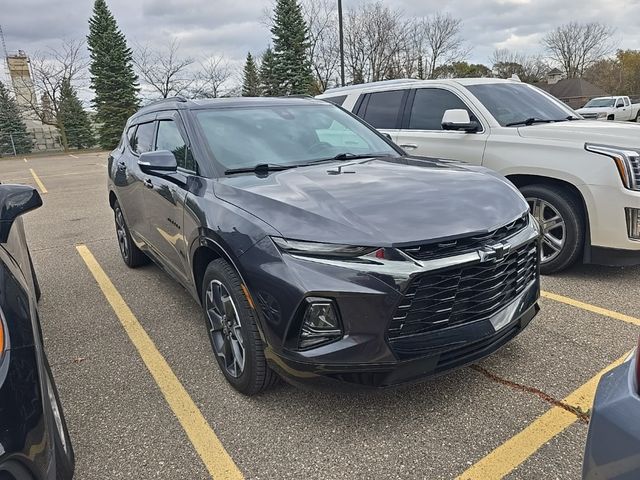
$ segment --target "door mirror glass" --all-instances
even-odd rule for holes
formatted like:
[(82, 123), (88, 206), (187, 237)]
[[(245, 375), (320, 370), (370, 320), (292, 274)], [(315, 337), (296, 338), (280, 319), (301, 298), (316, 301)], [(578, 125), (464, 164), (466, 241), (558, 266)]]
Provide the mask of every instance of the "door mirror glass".
[(42, 200), (37, 190), (32, 187), (25, 185), (0, 185), (0, 243), (6, 243), (13, 223), (18, 216), (42, 206)]
[(143, 172), (148, 173), (160, 172), (165, 173), (175, 172), (177, 169), (177, 162), (173, 153), (167, 150), (159, 150), (148, 152), (141, 154), (138, 159), (138, 165)]
[(468, 111), (464, 109), (451, 109), (445, 111), (442, 120), (442, 130), (449, 130), (469, 132), (477, 132), (479, 129), (479, 125), (476, 121), (471, 121)]

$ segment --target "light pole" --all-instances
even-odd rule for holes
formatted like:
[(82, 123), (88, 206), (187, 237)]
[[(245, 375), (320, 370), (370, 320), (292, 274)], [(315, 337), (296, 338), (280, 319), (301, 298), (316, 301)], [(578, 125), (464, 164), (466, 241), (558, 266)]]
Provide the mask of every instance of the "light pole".
[(341, 86), (345, 86), (345, 77), (344, 54), (343, 26), (342, 1), (343, 0), (338, 0), (338, 11), (339, 33), (339, 44), (340, 62), (341, 82)]

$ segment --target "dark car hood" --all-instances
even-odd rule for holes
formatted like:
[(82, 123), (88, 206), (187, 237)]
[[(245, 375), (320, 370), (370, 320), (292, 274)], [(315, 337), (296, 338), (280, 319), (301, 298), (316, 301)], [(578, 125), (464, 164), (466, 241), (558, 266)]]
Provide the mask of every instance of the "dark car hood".
[(469, 168), (432, 161), (417, 161), (409, 159), (372, 159), (318, 165), (274, 172), (262, 178), (254, 174), (228, 176), (218, 181), (214, 187), (216, 196), (251, 213), (269, 224), (287, 238), (303, 240), (370, 246), (391, 246), (456, 237), (489, 230), (505, 224), (517, 218), (527, 210), (527, 204), (517, 190), (505, 180), (482, 169)]

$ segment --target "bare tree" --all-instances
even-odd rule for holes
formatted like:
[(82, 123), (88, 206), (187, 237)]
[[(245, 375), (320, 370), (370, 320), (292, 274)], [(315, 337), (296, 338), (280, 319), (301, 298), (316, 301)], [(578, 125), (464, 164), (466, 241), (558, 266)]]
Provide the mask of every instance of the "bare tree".
[(154, 49), (147, 45), (135, 45), (133, 61), (137, 69), (140, 79), (154, 92), (158, 94), (163, 98), (179, 95), (186, 92), (195, 80), (189, 68), (195, 61), (189, 57), (182, 57), (179, 52), (179, 42), (173, 39), (163, 49)]
[(562, 67), (568, 78), (580, 77), (593, 64), (611, 54), (615, 49), (613, 38), (615, 30), (608, 26), (597, 22), (581, 24), (574, 21), (558, 27), (543, 38), (542, 43), (550, 59)]
[(88, 60), (85, 54), (84, 41), (78, 40), (64, 40), (59, 48), (50, 48), (45, 51), (36, 52), (30, 60), (31, 72), (31, 80), (25, 77), (15, 79), (16, 82), (25, 82), (24, 85), (17, 85), (16, 93), (19, 97), (19, 103), (25, 106), (42, 124), (54, 126), (58, 129), (63, 149), (68, 150), (67, 134), (60, 113), (61, 92), (66, 81), (71, 83), (82, 79), (82, 75), (88, 65)]
[(200, 69), (195, 78), (194, 86), (191, 90), (191, 97), (217, 98), (221, 96), (222, 89), (225, 83), (232, 77), (233, 71), (228, 61), (221, 55), (212, 55), (200, 63)]
[(329, 87), (332, 80), (337, 77), (339, 65), (339, 46), (337, 16), (334, 0), (307, 0), (302, 5), (305, 18), (308, 28), (309, 55), (314, 75), (316, 93), (321, 93)]
[(496, 49), (493, 53), (490, 59), (491, 64), (494, 75), (500, 78), (509, 78), (515, 74), (523, 81), (529, 83), (541, 82), (550, 68), (540, 55), (527, 55), (523, 53), (511, 51), (507, 49)]
[(432, 79), (437, 66), (465, 60), (471, 49), (466, 46), (461, 34), (462, 23), (460, 19), (453, 17), (449, 14), (436, 13), (431, 16), (419, 21), (416, 27), (416, 31), (420, 38), (419, 42), (421, 46), (421, 56), (425, 56), (425, 76)]

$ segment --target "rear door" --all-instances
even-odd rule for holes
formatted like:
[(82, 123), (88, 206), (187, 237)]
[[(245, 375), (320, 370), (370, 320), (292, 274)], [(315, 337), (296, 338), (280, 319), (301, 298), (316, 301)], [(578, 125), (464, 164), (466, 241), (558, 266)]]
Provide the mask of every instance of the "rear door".
[(187, 261), (187, 249), (183, 229), (184, 206), (187, 193), (186, 184), (189, 176), (197, 174), (198, 169), (190, 149), (186, 133), (177, 111), (159, 113), (157, 117), (157, 132), (154, 145), (154, 150), (167, 150), (172, 152), (176, 158), (178, 166), (178, 172), (169, 174), (145, 175), (145, 207), (149, 229), (149, 239), (155, 253), (166, 267), (184, 283), (188, 280), (186, 269)]
[(388, 134), (395, 143), (400, 128), (400, 124), (402, 117), (402, 113), (409, 91), (408, 89), (403, 89), (380, 92), (365, 93), (357, 102), (354, 109), (354, 113), (383, 133)]
[[(486, 125), (482, 120), (457, 93), (444, 86), (413, 89), (407, 100), (401, 128), (397, 134), (396, 143), (411, 154), (416, 155), (461, 161), (473, 164), (481, 164), (487, 139), (489, 134)], [(482, 127), (478, 133), (467, 133), (442, 129), (442, 119), (445, 111), (450, 109), (464, 109), (468, 111), (471, 119), (478, 122)]]

